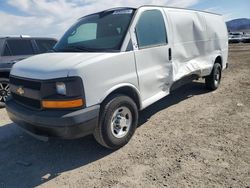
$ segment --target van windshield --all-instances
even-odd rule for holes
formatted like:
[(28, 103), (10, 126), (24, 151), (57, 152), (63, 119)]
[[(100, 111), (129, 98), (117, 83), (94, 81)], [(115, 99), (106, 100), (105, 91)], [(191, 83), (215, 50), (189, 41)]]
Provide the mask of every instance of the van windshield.
[(120, 49), (126, 34), (134, 13), (136, 11), (133, 9), (115, 9), (117, 10), (107, 11), (87, 16), (82, 18), (69, 29), (63, 36), (54, 48), (54, 52), (101, 52), (116, 51), (120, 51)]

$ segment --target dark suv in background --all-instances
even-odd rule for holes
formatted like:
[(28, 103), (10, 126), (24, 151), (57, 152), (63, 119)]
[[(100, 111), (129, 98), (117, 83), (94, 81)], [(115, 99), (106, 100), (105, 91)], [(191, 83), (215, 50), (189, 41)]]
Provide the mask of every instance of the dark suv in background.
[(36, 54), (45, 53), (53, 48), (57, 41), (56, 39), (50, 38), (26, 37), (28, 36), (21, 36), (17, 37), (0, 37), (0, 107), (3, 107), (5, 103), (7, 96), (10, 94), (9, 89), (9, 74), (12, 67), (15, 63), (21, 60)]

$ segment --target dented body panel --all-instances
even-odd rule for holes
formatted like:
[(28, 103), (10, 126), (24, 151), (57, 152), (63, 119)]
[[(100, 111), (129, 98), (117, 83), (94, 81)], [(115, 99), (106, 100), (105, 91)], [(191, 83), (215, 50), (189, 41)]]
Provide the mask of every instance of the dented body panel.
[(173, 58), (172, 62), (173, 66), (173, 80), (176, 81), (187, 75), (195, 73), (201, 77), (209, 75), (211, 72), (216, 58), (219, 56), (222, 58), (222, 66), (225, 70), (227, 61), (228, 53), (228, 42), (227, 31), (225, 23), (220, 15), (212, 14), (204, 12), (170, 8), (163, 8), (167, 15), (169, 15), (173, 36)]

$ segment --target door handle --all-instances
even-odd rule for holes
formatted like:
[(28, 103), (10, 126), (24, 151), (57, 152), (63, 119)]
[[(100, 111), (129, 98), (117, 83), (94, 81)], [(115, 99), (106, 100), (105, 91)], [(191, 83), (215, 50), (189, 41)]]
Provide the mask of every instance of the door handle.
[(172, 59), (172, 52), (171, 48), (168, 49), (169, 61), (173, 60)]

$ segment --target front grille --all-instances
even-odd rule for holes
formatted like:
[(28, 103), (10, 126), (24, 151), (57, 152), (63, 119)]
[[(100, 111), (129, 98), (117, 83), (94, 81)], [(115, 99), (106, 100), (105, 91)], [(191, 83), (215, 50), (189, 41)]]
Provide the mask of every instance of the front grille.
[[(28, 92), (34, 90), (32, 91), (40, 92), (42, 83), (39, 81), (23, 78), (16, 77), (10, 76), (10, 84), (11, 94), (14, 100), (20, 104), (35, 109), (41, 109), (41, 104), (40, 100), (36, 99), (35, 96), (32, 96), (31, 93), (27, 93), (25, 92), (23, 96), (16, 93), (16, 89), (14, 89), (14, 86), (17, 87), (23, 88), (25, 91), (25, 89), (29, 89)], [(12, 90), (12, 85), (13, 87), (14, 90)]]
[(37, 109), (41, 109), (41, 102), (38, 100), (33, 99), (18, 95), (14, 93), (11, 93), (12, 96), (15, 101), (19, 103), (28, 107), (34, 108)]
[(11, 75), (10, 80), (10, 84), (16, 85), (17, 86), (21, 86), (25, 88), (28, 88), (36, 90), (40, 90), (41, 88), (41, 82), (32, 80), (27, 80), (22, 78), (12, 77)]

